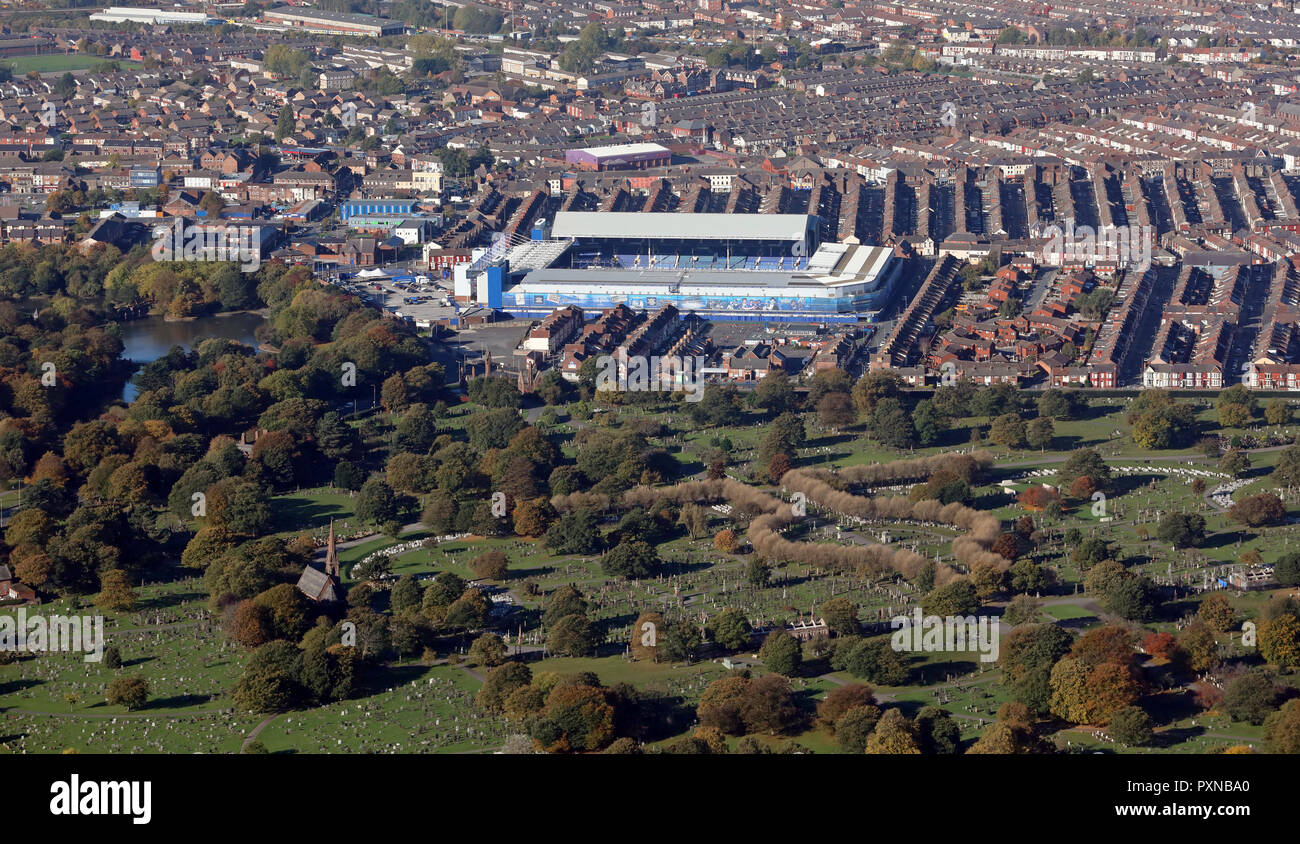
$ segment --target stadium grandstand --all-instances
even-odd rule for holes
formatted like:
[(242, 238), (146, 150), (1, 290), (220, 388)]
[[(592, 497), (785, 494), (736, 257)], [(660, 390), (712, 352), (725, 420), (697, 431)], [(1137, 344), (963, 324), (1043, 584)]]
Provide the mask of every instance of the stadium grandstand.
[(818, 219), (815, 215), (780, 214), (557, 212), (552, 223), (536, 226), (531, 239), (502, 240), (458, 271), (457, 299), (489, 305), (516, 316), (540, 316), (569, 305), (598, 310), (621, 304), (648, 311), (671, 304), (681, 312), (722, 320), (765, 320), (835, 322), (869, 322), (885, 306), (902, 269), (891, 248), (848, 243), (817, 243)]

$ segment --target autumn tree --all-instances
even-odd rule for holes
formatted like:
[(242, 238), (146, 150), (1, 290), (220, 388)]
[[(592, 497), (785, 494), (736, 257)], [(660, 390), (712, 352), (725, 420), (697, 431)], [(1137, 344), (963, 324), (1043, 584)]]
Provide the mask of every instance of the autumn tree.
[(714, 535), (714, 545), (715, 549), (723, 553), (732, 554), (736, 553), (739, 546), (737, 538), (734, 532), (730, 528), (725, 528)]
[(149, 692), (149, 686), (147, 680), (139, 675), (128, 677), (117, 677), (110, 681), (107, 688), (106, 702), (110, 705), (120, 705), (129, 711), (141, 709), (148, 700)]
[(1282, 614), (1261, 623), (1258, 632), (1258, 645), (1260, 654), (1270, 664), (1285, 668), (1289, 668), (1300, 665), (1300, 618), (1290, 614)]
[(1237, 621), (1237, 613), (1227, 596), (1223, 593), (1215, 592), (1203, 599), (1198, 610), (1198, 617), (1203, 621), (1215, 632), (1220, 634), (1225, 633), (1234, 627)]
[(629, 649), (634, 659), (641, 660), (658, 661), (660, 651), (659, 646), (659, 636), (665, 632), (667, 627), (663, 616), (657, 612), (642, 612), (633, 624)]
[(834, 734), (835, 724), (843, 714), (855, 707), (875, 706), (876, 702), (872, 688), (868, 685), (852, 683), (833, 687), (817, 706), (817, 722)]
[(469, 563), (476, 579), (485, 580), (504, 580), (508, 575), (508, 556), (500, 550), (492, 550), (479, 554)]
[(890, 708), (885, 711), (867, 741), (864, 752), (868, 754), (896, 755), (905, 754), (920, 754), (920, 749), (916, 738), (914, 726), (898, 708)]
[(137, 599), (126, 572), (121, 569), (111, 569), (101, 574), (101, 590), (95, 599), (95, 605), (112, 611), (129, 611), (135, 607)]

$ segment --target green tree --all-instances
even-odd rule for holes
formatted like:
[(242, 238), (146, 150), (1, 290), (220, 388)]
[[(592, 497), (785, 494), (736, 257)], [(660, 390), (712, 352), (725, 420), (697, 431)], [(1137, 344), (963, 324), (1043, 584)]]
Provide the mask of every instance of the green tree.
[(747, 618), (741, 610), (734, 608), (726, 608), (716, 615), (708, 627), (712, 640), (725, 649), (733, 651), (739, 650), (748, 644), (751, 633), (751, 627)]
[(645, 542), (637, 541), (623, 541), (602, 558), (602, 570), (605, 574), (630, 579), (650, 576), (658, 569), (660, 561), (654, 548)]
[(765, 666), (773, 672), (787, 676), (794, 676), (802, 661), (802, 648), (800, 642), (783, 629), (775, 629), (765, 638), (758, 655)]

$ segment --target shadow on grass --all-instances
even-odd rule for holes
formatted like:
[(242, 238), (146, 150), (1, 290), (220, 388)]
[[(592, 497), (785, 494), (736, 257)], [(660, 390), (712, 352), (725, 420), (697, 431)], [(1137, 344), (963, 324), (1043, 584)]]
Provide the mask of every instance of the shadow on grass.
[(331, 517), (338, 517), (352, 515), (347, 509), (334, 504), (308, 499), (274, 498), (271, 501), (272, 525), (276, 532), (299, 529), (304, 527), (327, 523)]
[(185, 708), (210, 703), (212, 699), (211, 695), (188, 694), (182, 694), (150, 700), (141, 710), (161, 710)]

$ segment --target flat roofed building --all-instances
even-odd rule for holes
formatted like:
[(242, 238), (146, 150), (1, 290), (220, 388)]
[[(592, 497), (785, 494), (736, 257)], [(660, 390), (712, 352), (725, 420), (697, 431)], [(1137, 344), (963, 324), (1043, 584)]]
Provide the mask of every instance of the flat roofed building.
[(655, 143), (629, 143), (567, 150), (565, 154), (566, 163), (575, 168), (596, 171), (639, 169), (651, 169), (671, 165), (671, 152), (667, 148)]
[(300, 9), (286, 6), (273, 8), (263, 13), (263, 20), (314, 33), (356, 35), (379, 38), (384, 36), (401, 34), (406, 26), (402, 22), (373, 16)]

